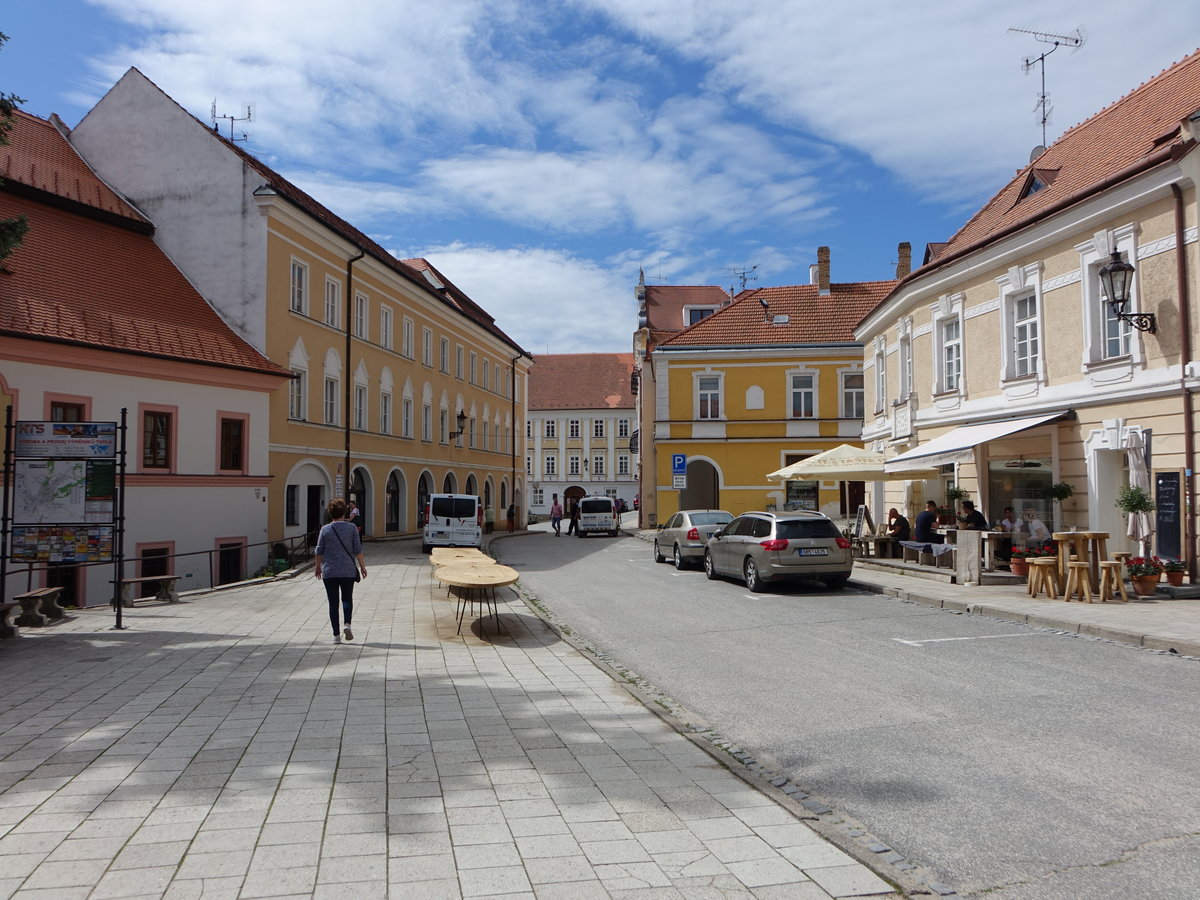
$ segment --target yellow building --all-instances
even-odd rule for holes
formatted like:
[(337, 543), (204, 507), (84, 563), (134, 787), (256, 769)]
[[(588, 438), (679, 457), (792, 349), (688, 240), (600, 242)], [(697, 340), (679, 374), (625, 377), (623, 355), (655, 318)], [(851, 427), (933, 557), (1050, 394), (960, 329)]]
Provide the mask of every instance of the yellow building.
[[(768, 473), (844, 443), (858, 443), (861, 434), (864, 390), (861, 346), (853, 336), (854, 326), (896, 285), (894, 281), (830, 284), (827, 248), (821, 248), (814, 284), (749, 290), (689, 327), (658, 342), (649, 354), (653, 388), (654, 491), (657, 522), (681, 508), (723, 508), (734, 514), (755, 509), (818, 509), (836, 518), (851, 514), (862, 501), (863, 483), (788, 482), (784, 487), (765, 478)], [(676, 471), (683, 456), (686, 487), (677, 487)], [(650, 404), (643, 389), (642, 404)]]
[[(998, 521), (1008, 506), (1059, 531), (1074, 527), (1110, 533), (1109, 550), (1138, 550), (1126, 535), (1128, 518), (1114, 503), (1118, 490), (1143, 476), (1156, 505), (1153, 549), (1161, 555), (1188, 559), (1195, 575), (1195, 392), (1200, 386), (1200, 365), (1194, 352), (1200, 333), (1192, 305), (1198, 295), (1196, 244), (1200, 76), (1200, 53), (1195, 53), (1071, 130), (1024, 167), (945, 244), (932, 245), (926, 259), (859, 327), (867, 380), (865, 441), (894, 457), (887, 468), (942, 466), (940, 478), (899, 487), (879, 485), (881, 504), (905, 507), (910, 516), (926, 498), (943, 502), (949, 484), (964, 488), (989, 521)], [(1127, 297), (1109, 296), (1101, 275), (1114, 263), (1132, 272)], [(1069, 484), (1075, 495), (1059, 503), (1051, 484)]]
[(156, 225), (155, 239), (228, 323), (252, 345), (294, 373), (293, 381), (271, 397), (269, 466), (275, 480), (261, 498), (268, 503), (271, 539), (313, 533), (330, 498), (342, 494), (358, 502), (367, 536), (412, 533), (421, 525), (425, 497), (436, 492), (477, 493), (500, 521), (509, 502), (524, 507), (524, 427), (529, 355), (499, 328), (492, 317), (424, 259), (402, 261), (233, 142), (195, 119), (136, 70), (132, 68), (83, 119), (70, 138), (102, 177), (136, 203)]

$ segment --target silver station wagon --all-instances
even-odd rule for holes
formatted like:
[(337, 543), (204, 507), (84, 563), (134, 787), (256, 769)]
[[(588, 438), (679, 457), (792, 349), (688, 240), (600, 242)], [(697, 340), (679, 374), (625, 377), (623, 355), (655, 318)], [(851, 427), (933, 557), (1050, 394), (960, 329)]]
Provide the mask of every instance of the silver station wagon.
[(708, 578), (715, 579), (723, 575), (742, 579), (751, 591), (763, 591), (771, 581), (813, 579), (822, 581), (830, 590), (842, 589), (851, 574), (852, 562), (851, 542), (842, 535), (833, 521), (821, 513), (812, 510), (781, 513), (749, 512), (737, 517), (709, 540), (704, 553), (704, 569)]
[(708, 539), (734, 519), (731, 513), (721, 510), (684, 510), (676, 513), (658, 528), (653, 551), (655, 562), (662, 563), (669, 556), (678, 570), (690, 564), (700, 565)]

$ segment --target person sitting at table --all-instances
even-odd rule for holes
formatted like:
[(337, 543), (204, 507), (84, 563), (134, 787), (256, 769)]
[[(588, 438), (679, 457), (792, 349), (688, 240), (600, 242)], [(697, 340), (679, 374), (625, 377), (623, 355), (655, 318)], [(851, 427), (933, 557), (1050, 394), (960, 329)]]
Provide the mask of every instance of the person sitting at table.
[(1032, 506), (1026, 506), (1022, 512), (1022, 518), (1017, 532), (1027, 536), (1026, 546), (1036, 546), (1051, 541), (1051, 534), (1043, 522), (1036, 517), (1036, 512)]
[(926, 502), (926, 508), (916, 516), (913, 539), (918, 542), (939, 544), (943, 542), (943, 537), (934, 530), (937, 522), (937, 512), (938, 506), (936, 501), (930, 500)]
[(960, 528), (968, 530), (987, 530), (989, 526), (986, 519), (975, 507), (973, 501), (969, 500), (963, 500), (961, 504), (961, 510), (958, 520)]
[[(1000, 525), (1001, 531), (1012, 534), (1019, 528), (1019, 522), (1012, 507), (1005, 507)], [(1003, 537), (997, 540), (995, 554), (997, 559), (1008, 562), (1011, 558), (1013, 547), (1012, 537)]]
[(1014, 532), (1018, 530), (1019, 522), (1012, 507), (1005, 507), (1000, 525), (1005, 532)]
[(909, 521), (895, 508), (889, 509), (889, 518), (886, 533), (897, 541), (905, 541), (910, 540), (911, 532), (911, 527)]

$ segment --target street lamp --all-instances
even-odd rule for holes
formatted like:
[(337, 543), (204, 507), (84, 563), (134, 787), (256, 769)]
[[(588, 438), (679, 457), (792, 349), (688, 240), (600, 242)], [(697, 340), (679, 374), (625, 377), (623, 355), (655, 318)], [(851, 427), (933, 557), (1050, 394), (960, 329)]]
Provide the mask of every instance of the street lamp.
[(1099, 270), (1099, 276), (1113, 314), (1118, 320), (1127, 322), (1135, 329), (1152, 334), (1156, 333), (1156, 315), (1148, 313), (1125, 313), (1130, 300), (1130, 291), (1135, 268), (1123, 259), (1118, 251), (1114, 248), (1109, 262)]
[(456, 417), (456, 421), (458, 430), (449, 434), (449, 438), (452, 442), (464, 434), (467, 420), (468, 417), (464, 411), (460, 410)]

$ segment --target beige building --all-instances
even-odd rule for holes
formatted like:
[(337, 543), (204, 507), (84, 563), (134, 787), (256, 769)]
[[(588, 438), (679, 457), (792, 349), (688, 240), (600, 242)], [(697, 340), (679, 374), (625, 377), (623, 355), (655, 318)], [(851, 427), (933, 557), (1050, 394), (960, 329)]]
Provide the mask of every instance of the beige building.
[[(1131, 480), (1130, 461), (1149, 465), (1151, 489), (1159, 498), (1154, 549), (1161, 555), (1194, 560), (1193, 470), (1195, 466), (1193, 394), (1200, 383), (1200, 368), (1193, 353), (1198, 327), (1191, 305), (1197, 294), (1197, 139), (1200, 135), (1200, 57), (1195, 53), (1071, 130), (1028, 164), (945, 244), (931, 245), (924, 262), (859, 326), (866, 376), (865, 443), (894, 456), (887, 468), (941, 466), (940, 479), (874, 487), (875, 507), (899, 506), (911, 516), (926, 498), (943, 502), (949, 484), (964, 487), (990, 521), (999, 520), (1005, 507), (1028, 508), (1055, 530), (1074, 526), (1113, 534), (1115, 549), (1137, 549), (1126, 533), (1126, 518), (1113, 504), (1117, 489)], [(1134, 266), (1129, 303), (1121, 310), (1109, 302), (1099, 276), (1115, 258)], [(1048, 486), (1063, 481), (1076, 492), (1058, 508)]]

